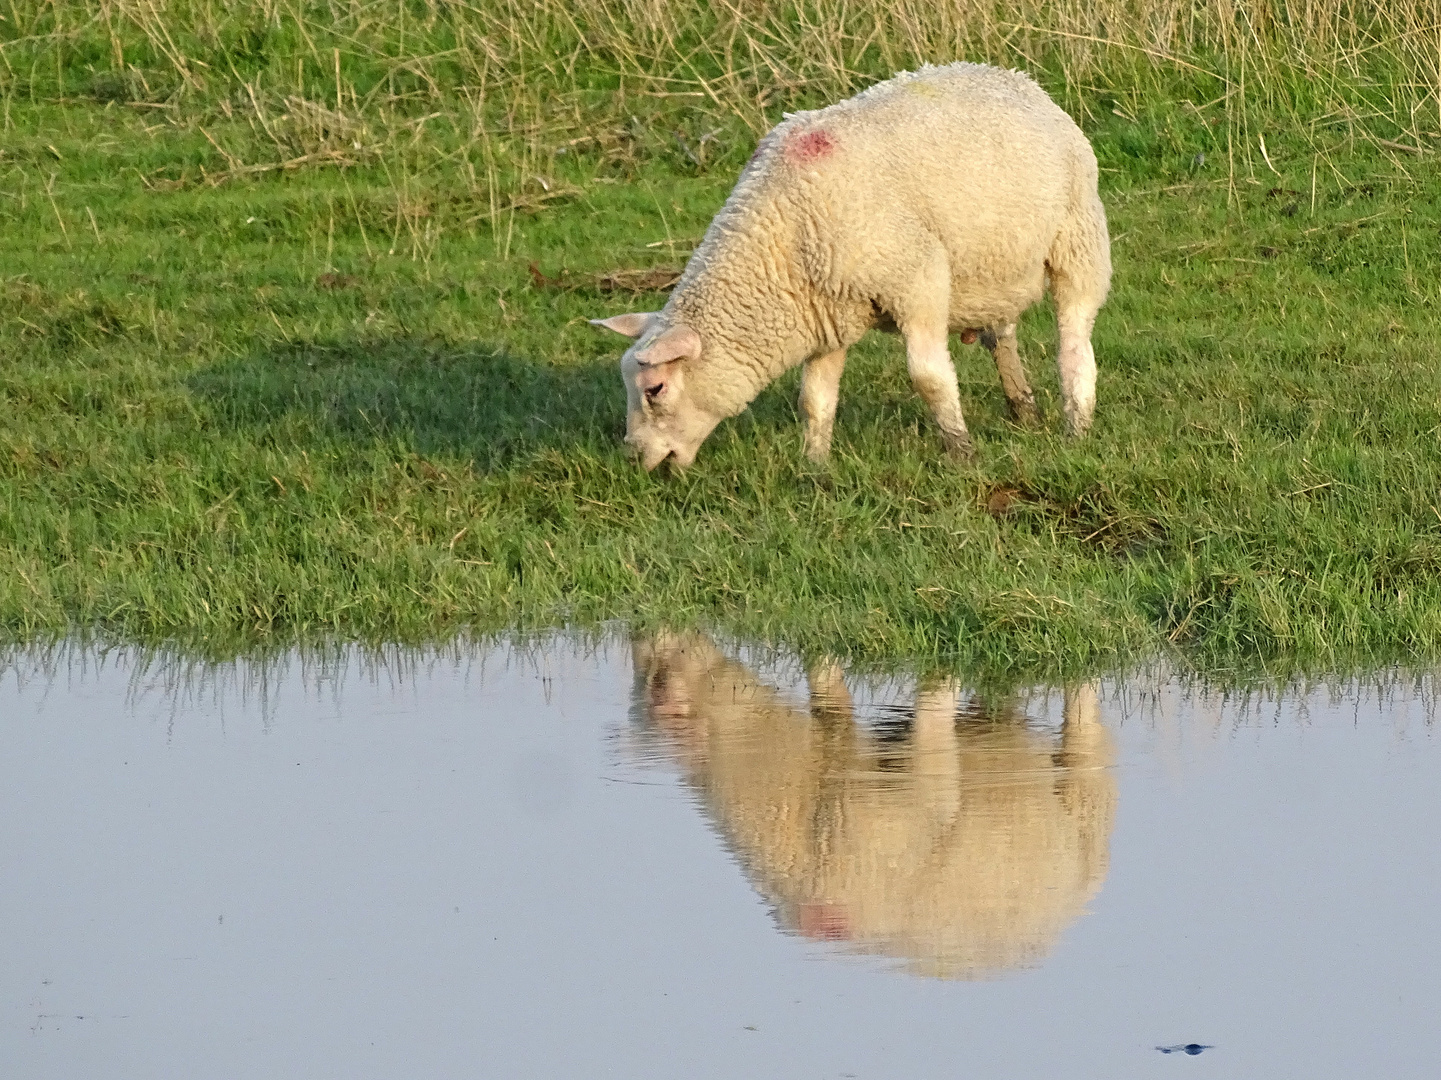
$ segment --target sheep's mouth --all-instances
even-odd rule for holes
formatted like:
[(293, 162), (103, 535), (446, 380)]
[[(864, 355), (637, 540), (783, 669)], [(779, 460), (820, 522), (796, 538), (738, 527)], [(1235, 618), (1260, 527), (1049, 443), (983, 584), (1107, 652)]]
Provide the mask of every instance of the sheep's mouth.
[(631, 456), (637, 459), (642, 467), (647, 472), (652, 472), (665, 461), (674, 459), (674, 450), (667, 446), (644, 446), (629, 439)]
[(632, 455), (648, 473), (668, 462), (670, 474), (682, 472), (693, 463), (704, 439), (704, 435), (692, 441), (685, 432), (678, 433), (663, 430), (657, 431), (654, 426), (632, 428), (625, 440), (630, 446)]

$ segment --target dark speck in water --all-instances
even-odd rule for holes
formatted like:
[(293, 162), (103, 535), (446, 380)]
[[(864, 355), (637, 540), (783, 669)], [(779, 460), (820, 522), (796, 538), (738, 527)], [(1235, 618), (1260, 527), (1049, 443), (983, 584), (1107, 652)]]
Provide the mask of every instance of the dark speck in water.
[(1204, 1050), (1213, 1048), (1213, 1046), (1195, 1043), (1189, 1043), (1166, 1046), (1157, 1046), (1156, 1049), (1165, 1054), (1182, 1053), (1194, 1056), (1199, 1054)]

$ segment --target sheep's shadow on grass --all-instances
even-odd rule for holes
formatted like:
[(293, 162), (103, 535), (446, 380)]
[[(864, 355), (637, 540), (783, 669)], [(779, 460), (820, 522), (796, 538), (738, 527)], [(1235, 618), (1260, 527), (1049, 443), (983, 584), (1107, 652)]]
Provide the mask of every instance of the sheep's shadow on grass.
[[(454, 342), (414, 336), (336, 338), (281, 344), (205, 368), (186, 379), (190, 392), (204, 403), (207, 427), (240, 435), (248, 443), (319, 452), (338, 447), (371, 447), (381, 440), (426, 457), (463, 459), (482, 472), (499, 472), (549, 450), (571, 455), (624, 458), (625, 398), (618, 371), (618, 354), (560, 365), (483, 342)], [(859, 351), (841, 398), (842, 441), (885, 445), (883, 433), (906, 427), (928, 430), (929, 414), (912, 394), (898, 358), (873, 347)], [(726, 422), (711, 440), (712, 450), (733, 435), (750, 444), (781, 446), (799, 462), (800, 423), (795, 403), (801, 373), (797, 369), (779, 378), (739, 416)], [(985, 431), (999, 423), (1005, 411), (999, 388), (986, 381), (985, 395), (978, 391), (971, 418)]]
[(223, 428), (295, 445), (332, 443), (373, 445), (379, 438), (395, 441), (424, 456), (464, 457), (484, 472), (500, 470), (522, 458), (547, 449), (598, 454), (619, 454), (624, 430), (624, 401), (613, 362), (599, 361), (560, 365), (518, 356), (485, 343), (453, 343), (413, 338), (386, 338), (293, 343), (205, 369), (188, 379), (190, 390), (208, 404), (211, 422)]

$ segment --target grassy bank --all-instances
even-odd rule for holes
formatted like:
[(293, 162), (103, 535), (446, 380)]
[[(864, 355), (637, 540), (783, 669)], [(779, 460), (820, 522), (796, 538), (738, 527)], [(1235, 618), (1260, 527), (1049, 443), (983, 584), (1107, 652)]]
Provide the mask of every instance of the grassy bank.
[[(145, 5), (117, 2), (11, 6), (0, 32), (0, 633), (22, 640), (84, 627), (135, 640), (179, 639), (217, 652), (307, 637), (426, 640), (458, 630), (603, 621), (706, 623), (730, 632), (873, 660), (910, 654), (999, 668), (1073, 668), (1179, 646), (1205, 665), (1255, 659), (1325, 667), (1360, 659), (1428, 661), (1441, 653), (1441, 384), (1436, 296), (1440, 260), (1436, 33), (1420, 5), (1313, 6), (1289, 22), (1283, 5), (1159, 5), (983, 5), (963, 19), (934, 6), (605, 4)], [(640, 474), (624, 457), (616, 346), (584, 318), (652, 306), (724, 197), (759, 133), (786, 109), (833, 99), (919, 58), (959, 55), (1027, 66), (1080, 119), (1100, 156), (1118, 273), (1094, 339), (1101, 367), (1097, 430), (1081, 444), (1061, 437), (1049, 311), (1033, 312), (1021, 339), (1047, 420), (1041, 434), (1013, 429), (983, 351), (953, 343), (978, 462), (947, 465), (893, 339), (874, 335), (854, 351), (843, 385), (833, 466), (823, 474), (802, 465), (793, 375), (712, 436), (693, 470), (674, 480)]]

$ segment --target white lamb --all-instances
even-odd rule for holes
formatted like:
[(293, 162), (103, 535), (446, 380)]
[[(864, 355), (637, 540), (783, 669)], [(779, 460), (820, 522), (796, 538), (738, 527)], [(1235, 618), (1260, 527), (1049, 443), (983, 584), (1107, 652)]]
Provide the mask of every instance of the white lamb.
[(964, 459), (972, 453), (948, 348), (948, 331), (959, 330), (967, 343), (980, 336), (992, 353), (1016, 419), (1034, 423), (1037, 411), (1016, 346), (1016, 321), (1050, 284), (1061, 334), (1058, 361), (1066, 415), (1072, 434), (1084, 434), (1094, 413), (1096, 368), (1090, 333), (1108, 291), (1111, 267), (1105, 212), (1098, 195), (1096, 158), (1080, 129), (1028, 76), (968, 62), (902, 74), (823, 110), (792, 115), (764, 137), (662, 310), (592, 321), (636, 340), (621, 360), (628, 399), (627, 440), (648, 470), (672, 455), (677, 466), (686, 467), (719, 421), (742, 411), (766, 385), (797, 364), (805, 363), (800, 398), (807, 456), (820, 463), (828, 457), (845, 351), (870, 328), (897, 329), (904, 338), (911, 382), (933, 412), (949, 452)]

